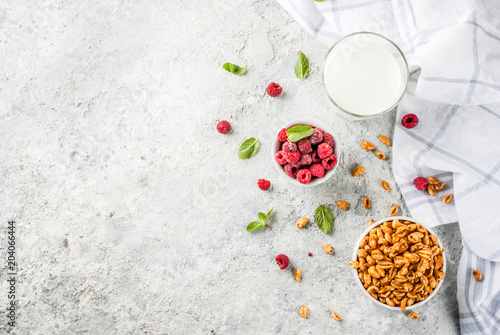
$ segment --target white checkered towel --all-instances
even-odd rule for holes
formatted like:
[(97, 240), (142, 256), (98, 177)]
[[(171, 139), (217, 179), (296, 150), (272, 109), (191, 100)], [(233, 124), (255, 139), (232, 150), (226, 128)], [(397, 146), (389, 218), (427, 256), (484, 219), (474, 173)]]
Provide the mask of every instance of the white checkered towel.
[[(434, 226), (459, 221), (464, 247), (458, 275), (458, 299), (462, 334), (500, 334), (500, 13), (500, 1), (448, 0), (373, 0), (357, 1), (349, 0), (316, 2), (312, 0), (277, 0), (306, 30), (329, 47), (341, 37), (355, 31), (373, 31), (388, 37), (399, 45), (407, 57), (411, 74), (407, 95), (400, 104), (395, 129), (393, 156), (393, 171), (412, 216)], [(416, 190), (412, 182), (415, 176), (434, 176), (447, 183), (447, 187), (434, 197)], [(401, 118), (408, 113), (417, 114), (420, 120), (419, 126), (410, 130), (401, 126)], [(470, 274), (474, 268), (483, 273), (483, 282), (476, 282)], [(442, 199), (445, 194), (451, 194), (455, 197), (451, 204), (443, 204)]]

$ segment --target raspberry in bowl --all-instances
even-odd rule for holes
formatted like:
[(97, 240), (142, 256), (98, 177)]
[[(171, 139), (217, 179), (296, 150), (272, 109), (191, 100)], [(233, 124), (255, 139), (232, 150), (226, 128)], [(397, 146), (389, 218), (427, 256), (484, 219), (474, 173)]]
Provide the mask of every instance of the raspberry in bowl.
[[(338, 143), (330, 128), (324, 123), (314, 119), (306, 118), (301, 118), (290, 122), (282, 126), (274, 138), (275, 145), (272, 149), (272, 157), (274, 166), (280, 175), (286, 180), (295, 185), (309, 187), (318, 185), (324, 182), (333, 175), (337, 167), (340, 151)], [(293, 128), (296, 131), (292, 137), (286, 132)]]

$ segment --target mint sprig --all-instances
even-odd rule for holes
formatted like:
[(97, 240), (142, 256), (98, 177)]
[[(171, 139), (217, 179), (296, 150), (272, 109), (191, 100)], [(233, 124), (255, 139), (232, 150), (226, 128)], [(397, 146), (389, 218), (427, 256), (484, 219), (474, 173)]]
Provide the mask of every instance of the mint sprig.
[(229, 72), (239, 76), (242, 75), (246, 72), (246, 68), (248, 67), (241, 67), (235, 64), (229, 63), (225, 63), (224, 65), (223, 63), (223, 68)]
[(299, 57), (295, 65), (295, 72), (296, 76), (300, 79), (302, 79), (306, 77), (309, 71), (309, 62), (306, 56), (300, 51), (299, 53)]
[(244, 141), (241, 145), (238, 152), (238, 157), (241, 159), (248, 159), (254, 156), (258, 151), (260, 147), (260, 143), (256, 138), (252, 137)]
[(302, 139), (303, 138), (310, 136), (313, 134), (314, 130), (311, 126), (299, 125), (300, 126), (295, 126), (291, 128), (286, 131), (288, 138), (291, 142), (296, 142)]
[(273, 208), (266, 214), (260, 211), (258, 214), (260, 221), (254, 221), (248, 224), (247, 228), (246, 228), (248, 232), (254, 231), (254, 230), (265, 226), (269, 229), (271, 229), (267, 222), (274, 208)]
[(315, 212), (315, 219), (318, 226), (325, 234), (329, 233), (333, 225), (333, 216), (327, 208), (326, 206), (322, 205), (317, 208)]

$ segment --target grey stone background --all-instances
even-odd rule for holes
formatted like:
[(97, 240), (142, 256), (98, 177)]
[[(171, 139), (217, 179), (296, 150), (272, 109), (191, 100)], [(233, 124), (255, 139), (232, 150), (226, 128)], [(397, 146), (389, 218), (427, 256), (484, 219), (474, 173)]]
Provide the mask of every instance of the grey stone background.
[[(322, 90), (320, 70), (327, 49), (308, 35), (272, 0), (234, 2), (227, 0), (197, 1), (0, 1), (0, 210), (3, 229), (9, 219), (17, 220), (18, 296), (18, 325), (13, 329), (7, 326), (5, 312), (0, 314), (1, 333), (32, 334), (384, 334), (455, 334), (459, 332), (456, 292), (456, 274), (461, 248), (458, 226), (436, 228), (448, 251), (448, 273), (439, 295), (418, 311), (421, 320), (409, 320), (404, 313), (388, 311), (369, 303), (356, 286), (348, 264), (355, 241), (370, 220), (386, 217), (392, 204), (401, 204), (401, 214), (409, 215), (391, 173), (392, 154), (377, 139), (381, 133), (392, 137), (395, 112), (367, 121), (349, 121), (334, 113)], [(330, 123), (343, 150), (336, 175), (320, 186), (307, 189), (296, 187), (279, 178), (271, 162), (271, 138), (286, 121), (307, 115)], [(334, 231), (326, 236), (316, 226), (312, 217), (318, 204), (327, 204), (335, 217)], [(249, 161), (236, 158), (240, 142), (253, 135), (261, 141), (261, 151)], [(270, 229), (248, 234), (245, 226), (270, 207), (275, 207)], [(295, 283), (291, 271), (280, 271), (273, 258), (280, 253), (285, 253), (303, 273), (302, 283)], [(310, 76), (302, 81), (295, 77), (293, 67), (300, 49), (310, 58)], [(388, 154), (388, 160), (381, 161), (359, 147), (360, 140), (368, 140)], [(238, 78), (220, 67), (227, 61), (248, 67), (248, 73)], [(276, 100), (265, 95), (265, 87), (273, 80), (284, 88), (284, 94)], [(6, 264), (2, 264), (0, 305), (3, 311), (7, 304)], [(227, 136), (216, 133), (215, 125), (220, 119), (228, 119), (234, 128)], [(263, 193), (255, 185), (260, 177), (272, 180), (272, 190)], [(357, 162), (367, 168), (363, 178), (350, 177), (350, 172)], [(294, 222), (303, 215), (313, 221), (306, 229), (298, 230)], [(364, 210), (360, 201), (366, 194), (374, 201), (371, 211)], [(339, 200), (349, 201), (352, 207), (343, 213), (333, 204)], [(302, 320), (297, 311), (302, 304), (310, 308), (310, 318)], [(322, 243), (330, 243), (337, 250), (331, 257), (321, 250)], [(381, 189), (380, 180), (386, 180), (394, 187), (390, 193)], [(329, 314), (335, 309), (344, 319), (336, 323)]]

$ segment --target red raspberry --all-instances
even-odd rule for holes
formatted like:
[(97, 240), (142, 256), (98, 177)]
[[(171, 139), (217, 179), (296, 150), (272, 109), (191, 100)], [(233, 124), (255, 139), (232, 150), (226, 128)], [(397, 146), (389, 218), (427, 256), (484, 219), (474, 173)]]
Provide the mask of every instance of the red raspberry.
[(277, 97), (278, 96), (282, 93), (282, 89), (280, 85), (273, 82), (270, 84), (269, 84), (266, 90), (269, 96), (273, 97)]
[(261, 190), (265, 191), (269, 189), (271, 185), (270, 181), (268, 180), (263, 179), (259, 179), (258, 182), (258, 186)]
[(278, 140), (282, 142), (286, 142), (288, 141), (288, 137), (286, 133), (287, 129), (285, 128), (283, 128), (278, 134)]
[(403, 117), (401, 122), (404, 127), (410, 129), (415, 127), (418, 125), (419, 121), (418, 117), (414, 114), (408, 114)]
[(301, 153), (305, 153), (305, 154), (309, 153), (313, 151), (311, 145), (310, 141), (306, 139), (303, 139), (298, 142), (298, 149)]
[(337, 163), (337, 158), (335, 155), (331, 154), (330, 156), (322, 160), (322, 164), (323, 166), (326, 170), (330, 170), (334, 168)]
[(280, 151), (276, 153), (275, 157), (278, 164), (282, 165), (287, 164), (287, 161), (285, 157), (284, 156), (284, 151)]
[(323, 140), (323, 132), (321, 129), (317, 128), (316, 127), (313, 133), (310, 137), (310, 141), (313, 145), (321, 143)]
[(294, 143), (290, 141), (286, 141), (288, 142), (283, 143), (282, 148), (283, 151), (288, 152), (296, 152), (297, 150), (297, 145)]
[(312, 176), (321, 177), (323, 177), (324, 176), (325, 170), (322, 164), (315, 163), (317, 164), (312, 164), (310, 167), (310, 169)]
[(333, 136), (329, 133), (325, 133), (323, 136), (323, 143), (325, 143), (329, 145), (333, 148), (335, 143)]
[(298, 168), (299, 167), (293, 166), (295, 165), (289, 163), (284, 166), (284, 170), (287, 175), (293, 178), (295, 178), (297, 174)]
[(288, 256), (287, 256), (283, 254), (280, 254), (276, 256), (276, 261), (280, 268), (282, 270), (286, 269), (289, 265), (289, 260)]
[(320, 163), (322, 159), (318, 157), (317, 152), (315, 149), (311, 154), (313, 164), (314, 163)]
[(302, 154), (298, 162), (299, 165), (310, 165), (312, 162), (312, 157), (308, 154)]
[(326, 158), (332, 154), (333, 150), (331, 146), (325, 143), (323, 143), (318, 146), (317, 151), (318, 156), (323, 159)]
[(307, 169), (302, 169), (297, 172), (297, 179), (300, 183), (305, 184), (309, 183), (311, 180), (311, 176), (312, 178), (311, 172)]
[(300, 152), (297, 151), (293, 152), (287, 152), (285, 151), (283, 155), (288, 162), (291, 163), (295, 163), (299, 160), (301, 155)]
[(218, 132), (222, 134), (226, 134), (231, 130), (231, 126), (229, 122), (225, 120), (222, 120), (224, 121), (220, 121), (217, 125), (217, 128)]
[(427, 178), (421, 177), (416, 177), (413, 182), (418, 191), (422, 191), (426, 189), (428, 185), (428, 181)]
[(308, 256), (311, 257), (312, 255), (311, 251), (310, 253), (309, 251)]

